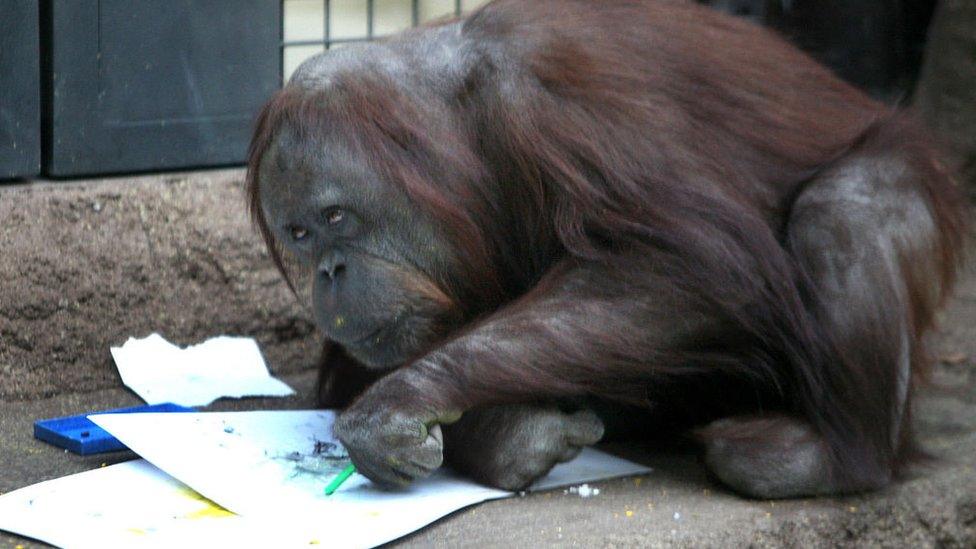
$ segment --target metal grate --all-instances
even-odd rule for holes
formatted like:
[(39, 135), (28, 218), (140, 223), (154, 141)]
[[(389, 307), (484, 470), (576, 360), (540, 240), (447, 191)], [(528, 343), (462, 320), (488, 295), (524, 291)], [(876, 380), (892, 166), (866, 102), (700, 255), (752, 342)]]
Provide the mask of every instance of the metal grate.
[[(396, 30), (418, 25), (426, 21), (446, 16), (456, 16), (486, 2), (482, 0), (281, 0), (283, 17), (281, 49), (282, 62), (282, 77), (284, 81), (303, 59), (322, 51), (353, 43), (367, 42), (389, 34)], [(302, 26), (305, 30), (302, 36), (289, 37), (289, 24)], [(299, 20), (301, 9), (306, 13), (316, 12), (315, 17)], [(308, 28), (317, 29), (320, 23), (322, 32), (309, 33)], [(294, 8), (294, 17), (290, 17), (289, 7)], [(361, 19), (365, 15), (365, 26)], [(321, 8), (321, 16), (317, 13)]]
[[(322, 39), (282, 41), (282, 50), (290, 46), (308, 46), (321, 45), (328, 49), (337, 44), (353, 43), (371, 41), (377, 37), (375, 33), (376, 7), (376, 0), (365, 0), (366, 6), (366, 35), (361, 37), (345, 37), (333, 38), (331, 34), (332, 0), (322, 0), (324, 17), (323, 25), (324, 35)], [(420, 0), (410, 0), (411, 8), (411, 26), (417, 26), (420, 22)], [(454, 15), (459, 17), (462, 13), (462, 0), (454, 0)]]

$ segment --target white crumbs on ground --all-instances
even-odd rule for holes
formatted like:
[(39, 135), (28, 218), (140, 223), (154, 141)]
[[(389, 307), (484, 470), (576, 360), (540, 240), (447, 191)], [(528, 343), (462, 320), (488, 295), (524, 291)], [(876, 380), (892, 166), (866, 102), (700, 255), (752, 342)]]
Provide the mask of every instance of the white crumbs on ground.
[(600, 491), (599, 488), (591, 487), (587, 484), (581, 484), (583, 485), (570, 487), (566, 490), (564, 490), (564, 494), (576, 494), (583, 498), (587, 498), (599, 495)]

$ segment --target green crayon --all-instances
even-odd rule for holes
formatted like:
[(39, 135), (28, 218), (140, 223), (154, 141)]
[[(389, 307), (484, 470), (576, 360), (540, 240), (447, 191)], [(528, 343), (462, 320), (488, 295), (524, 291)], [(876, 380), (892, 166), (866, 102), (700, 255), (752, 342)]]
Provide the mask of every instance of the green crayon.
[(354, 464), (350, 464), (343, 470), (325, 487), (324, 492), (326, 496), (330, 496), (335, 493), (342, 484), (357, 471)]

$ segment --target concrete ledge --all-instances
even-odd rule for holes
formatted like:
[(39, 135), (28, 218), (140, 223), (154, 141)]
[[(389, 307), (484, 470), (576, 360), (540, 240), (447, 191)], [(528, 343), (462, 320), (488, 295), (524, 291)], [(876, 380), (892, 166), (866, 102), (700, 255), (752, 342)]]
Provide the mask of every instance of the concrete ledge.
[(118, 386), (118, 380), (108, 347), (122, 343), (130, 336), (143, 336), (156, 330), (175, 342), (187, 345), (218, 334), (248, 335), (257, 338), (272, 369), (282, 374), (311, 367), (319, 345), (309, 318), (280, 281), (246, 215), (242, 189), (242, 169), (72, 182), (45, 182), (0, 187), (0, 400), (25, 399)]

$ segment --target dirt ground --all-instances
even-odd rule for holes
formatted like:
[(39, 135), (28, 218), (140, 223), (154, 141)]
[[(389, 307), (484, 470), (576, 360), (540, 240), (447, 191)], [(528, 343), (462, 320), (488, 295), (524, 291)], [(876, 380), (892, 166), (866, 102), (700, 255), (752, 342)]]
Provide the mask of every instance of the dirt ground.
[(190, 344), (223, 332), (257, 338), (276, 373), (291, 373), (311, 367), (316, 342), (311, 321), (278, 278), (245, 214), (241, 170), (215, 171), (65, 183), (58, 182), (0, 187), (0, 400), (21, 400), (114, 387), (118, 383), (109, 352), (110, 346), (123, 344), (129, 336), (142, 337), (156, 330), (175, 343)]
[[(0, 188), (0, 492), (131, 458), (129, 453), (81, 458), (32, 439), (33, 420), (136, 404), (140, 401), (122, 387), (111, 361), (109, 347), (156, 330), (184, 345), (222, 333), (257, 337), (272, 369), (301, 392), (294, 398), (218, 402), (212, 410), (311, 407), (316, 336), (306, 314), (278, 280), (243, 212), (239, 169), (70, 183), (44, 183)], [(791, 546), (976, 547), (976, 269), (963, 275), (958, 293), (943, 316), (932, 348), (941, 361), (917, 405), (916, 423), (923, 445), (936, 459), (884, 491), (860, 496), (780, 502), (742, 500), (710, 481), (694, 454), (634, 446), (614, 446), (607, 449), (654, 467), (647, 476), (601, 483), (599, 496), (584, 499), (560, 490), (483, 504), (458, 512), (398, 543), (407, 546), (536, 547), (540, 546), (667, 547)], [(0, 533), (0, 547), (36, 543)]]

